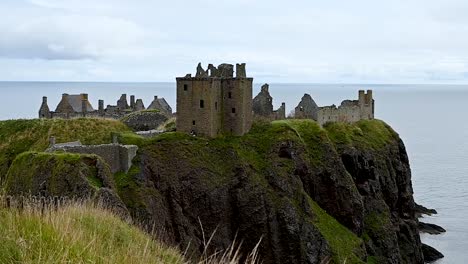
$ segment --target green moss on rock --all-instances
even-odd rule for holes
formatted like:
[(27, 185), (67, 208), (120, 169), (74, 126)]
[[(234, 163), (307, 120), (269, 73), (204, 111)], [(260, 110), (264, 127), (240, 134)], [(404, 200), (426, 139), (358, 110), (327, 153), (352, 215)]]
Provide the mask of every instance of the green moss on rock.
[(100, 158), (94, 155), (86, 155), (66, 153), (59, 153), (25, 152), (17, 157), (10, 168), (6, 178), (5, 187), (7, 193), (14, 195), (26, 194), (52, 196), (70, 196), (87, 197), (103, 186), (112, 187), (112, 183), (109, 178), (110, 174), (109, 168), (105, 164)]
[(335, 263), (364, 263), (359, 256), (363, 256), (363, 241), (347, 228), (343, 226), (332, 217), (325, 212), (318, 204), (309, 198), (309, 202), (314, 214), (314, 218), (313, 223), (319, 230), (329, 244), (333, 254), (333, 259)]

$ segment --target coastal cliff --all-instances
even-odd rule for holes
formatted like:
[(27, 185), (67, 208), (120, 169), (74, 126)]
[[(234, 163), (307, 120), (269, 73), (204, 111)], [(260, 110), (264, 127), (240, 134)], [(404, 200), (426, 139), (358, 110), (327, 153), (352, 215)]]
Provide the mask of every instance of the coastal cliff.
[[(242, 242), (243, 253), (250, 252), (258, 243), (260, 259), (265, 263), (424, 263), (412, 192), (410, 167), (403, 142), (389, 126), (378, 120), (365, 120), (352, 124), (330, 123), (322, 128), (313, 121), (303, 120), (288, 120), (255, 124), (249, 133), (241, 137), (224, 136), (213, 139), (206, 139), (175, 132), (167, 133), (148, 139), (137, 136), (118, 124), (114, 124), (121, 143), (139, 145), (139, 152), (130, 171), (105, 178), (103, 186), (90, 183), (93, 189), (106, 188), (116, 193), (134, 220), (143, 223), (158, 234), (165, 242), (178, 245), (190, 257), (202, 254), (206, 247), (205, 242), (212, 236), (207, 250), (211, 252), (228, 248), (235, 241)], [(21, 170), (21, 163), (28, 164), (24, 171), (36, 168), (38, 176), (42, 166), (34, 166), (34, 159), (22, 155), (8, 165), (2, 163), (2, 168), (10, 168), (6, 178), (7, 191), (41, 194), (27, 184), (20, 184), (22, 179), (30, 181)], [(42, 151), (42, 144), (32, 140), (30, 146), (23, 146), (24, 151), (31, 150)], [(68, 133), (66, 138), (81, 140), (82, 134), (61, 128)], [(1, 156), (12, 157), (10, 148), (0, 146)], [(41, 143), (51, 133), (45, 133), (35, 139)], [(61, 121), (65, 127), (79, 121)], [(40, 189), (44, 194), (51, 185), (46, 184)], [(45, 162), (52, 170), (57, 162)], [(87, 162), (85, 168), (99, 164)], [(11, 182), (19, 183), (11, 188)], [(103, 142), (108, 138), (100, 137)]]

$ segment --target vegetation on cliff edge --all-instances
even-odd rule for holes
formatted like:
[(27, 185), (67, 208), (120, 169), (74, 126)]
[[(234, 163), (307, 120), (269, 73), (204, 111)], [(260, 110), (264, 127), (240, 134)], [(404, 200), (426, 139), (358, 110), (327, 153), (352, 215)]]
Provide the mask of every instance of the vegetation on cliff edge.
[(43, 119), (21, 120), (14, 120), (0, 121), (0, 181), (7, 173), (9, 167), (16, 156), (26, 151), (44, 151), (49, 145), (49, 140), (50, 136), (56, 137), (56, 143), (75, 141), (79, 140), (84, 144), (102, 144), (111, 142), (111, 132), (120, 132), (131, 131), (128, 127), (119, 121), (107, 119), (79, 118), (77, 119)]

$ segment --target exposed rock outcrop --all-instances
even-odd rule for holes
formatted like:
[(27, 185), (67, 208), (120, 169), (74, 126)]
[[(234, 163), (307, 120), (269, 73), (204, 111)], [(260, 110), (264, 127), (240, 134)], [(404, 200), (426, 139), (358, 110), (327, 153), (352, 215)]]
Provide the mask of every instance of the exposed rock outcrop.
[(424, 244), (422, 244), (422, 249), (424, 256), (424, 261), (427, 263), (432, 263), (444, 257), (444, 255), (432, 247), (428, 245)]
[(419, 222), (418, 225), (418, 227), (421, 232), (430, 234), (435, 235), (443, 233), (447, 232), (446, 231), (445, 229), (437, 225), (429, 223)]

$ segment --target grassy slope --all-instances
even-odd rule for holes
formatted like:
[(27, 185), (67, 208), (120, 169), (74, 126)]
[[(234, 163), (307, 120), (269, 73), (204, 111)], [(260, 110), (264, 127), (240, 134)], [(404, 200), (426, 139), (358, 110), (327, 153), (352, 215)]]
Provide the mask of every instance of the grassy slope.
[(0, 259), (0, 263), (184, 263), (183, 258), (177, 250), (165, 246), (153, 240), (147, 235), (138, 229), (124, 222), (110, 212), (90, 206), (80, 205), (73, 205), (56, 211), (51, 210), (42, 215), (39, 211), (27, 210), (22, 212), (12, 209), (0, 209)]
[(6, 175), (8, 168), (16, 156), (21, 153), (27, 151), (44, 151), (48, 146), (50, 136), (55, 136), (57, 143), (80, 140), (84, 144), (99, 144), (111, 142), (111, 132), (120, 132), (129, 131), (131, 130), (122, 123), (114, 120), (100, 119), (81, 118), (68, 120), (58, 119), (11, 120), (5, 121), (0, 121), (0, 180)]

